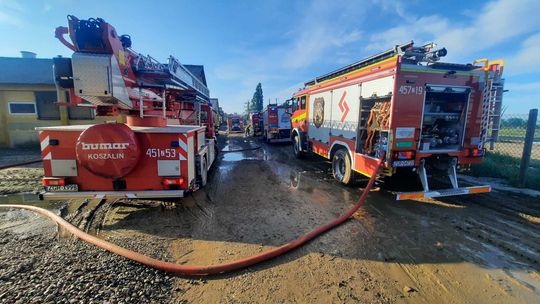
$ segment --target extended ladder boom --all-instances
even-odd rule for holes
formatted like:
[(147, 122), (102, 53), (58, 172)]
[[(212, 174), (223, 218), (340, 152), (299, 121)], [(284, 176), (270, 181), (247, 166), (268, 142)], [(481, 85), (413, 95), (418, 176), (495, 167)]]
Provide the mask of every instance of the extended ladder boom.
[[(82, 103), (83, 99), (96, 106), (99, 115), (105, 115), (114, 116), (122, 113), (129, 116), (142, 118), (146, 117), (179, 118), (184, 102), (208, 103), (210, 98), (208, 89), (205, 83), (195, 75), (177, 59), (170, 55), (167, 64), (162, 63), (148, 55), (143, 55), (132, 50), (131, 46), (132, 42), (130, 35), (118, 35), (114, 27), (100, 18), (84, 20), (68, 15), (69, 28), (63, 27), (56, 28), (56, 37), (65, 45), (74, 51), (72, 58), (55, 58), (55, 78), (59, 87), (70, 91), (71, 103)], [(63, 36), (69, 34), (72, 43), (68, 42)], [(202, 66), (191, 66), (198, 67), (202, 72)]]

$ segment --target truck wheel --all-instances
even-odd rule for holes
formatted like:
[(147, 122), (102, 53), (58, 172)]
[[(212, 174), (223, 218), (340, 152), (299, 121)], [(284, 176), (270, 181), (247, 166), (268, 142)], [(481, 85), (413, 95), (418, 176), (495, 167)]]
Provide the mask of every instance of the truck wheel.
[(296, 134), (293, 138), (293, 152), (295, 157), (299, 159), (304, 157), (304, 153), (302, 150), (299, 136), (297, 135)]
[(334, 178), (338, 181), (346, 185), (352, 184), (353, 179), (352, 164), (349, 155), (345, 149), (339, 149), (334, 155), (332, 159), (332, 170)]
[(207, 163), (206, 157), (204, 157), (201, 162), (201, 166), (200, 171), (201, 169), (200, 176), (200, 186), (201, 188), (207, 185)]

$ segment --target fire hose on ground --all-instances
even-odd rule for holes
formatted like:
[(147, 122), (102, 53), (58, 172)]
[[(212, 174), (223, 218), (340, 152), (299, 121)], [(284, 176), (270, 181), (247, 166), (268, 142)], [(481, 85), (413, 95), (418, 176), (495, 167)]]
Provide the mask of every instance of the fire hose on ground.
[(127, 249), (86, 233), (70, 223), (58, 215), (48, 210), (39, 207), (26, 205), (0, 205), (0, 208), (14, 208), (30, 210), (45, 216), (49, 218), (81, 240), (113, 253), (147, 266), (160, 270), (185, 275), (209, 275), (218, 274), (235, 271), (269, 260), (297, 248), (318, 236), (333, 228), (338, 226), (346, 221), (363, 205), (370, 191), (373, 186), (384, 155), (379, 161), (372, 176), (356, 204), (345, 213), (328, 223), (318, 227), (291, 242), (276, 248), (271, 249), (252, 256), (232, 261), (214, 265), (203, 266), (199, 265), (181, 265), (152, 258), (137, 252)]

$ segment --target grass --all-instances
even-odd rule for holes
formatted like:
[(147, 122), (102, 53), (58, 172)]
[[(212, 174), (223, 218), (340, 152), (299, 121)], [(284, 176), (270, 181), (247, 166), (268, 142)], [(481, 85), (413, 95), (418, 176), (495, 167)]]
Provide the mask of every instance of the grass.
[[(521, 137), (525, 137), (526, 131), (526, 129), (518, 128), (501, 128), (499, 131), (499, 136), (510, 136)], [(537, 133), (538, 132), (535, 132), (535, 136)]]
[[(471, 175), (479, 177), (493, 177), (506, 179), (511, 186), (518, 186), (518, 178), (519, 174), (520, 158), (515, 157), (497, 152), (491, 152), (486, 154), (483, 163), (471, 166), (470, 173)], [(531, 160), (530, 167), (527, 173), (525, 187), (537, 190), (540, 190), (540, 160)]]

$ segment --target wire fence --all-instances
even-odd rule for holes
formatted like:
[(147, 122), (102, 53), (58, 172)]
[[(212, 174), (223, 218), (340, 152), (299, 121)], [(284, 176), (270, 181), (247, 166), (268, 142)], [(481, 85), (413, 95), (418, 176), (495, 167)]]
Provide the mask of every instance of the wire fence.
[[(487, 146), (488, 150), (487, 153), (494, 152), (518, 158), (522, 158), (525, 141), (525, 137), (529, 114), (503, 114), (501, 121), (499, 132), (498, 140), (494, 145), (492, 150), (489, 144)], [(540, 127), (537, 123), (531, 153), (531, 160), (535, 160), (540, 161)]]

